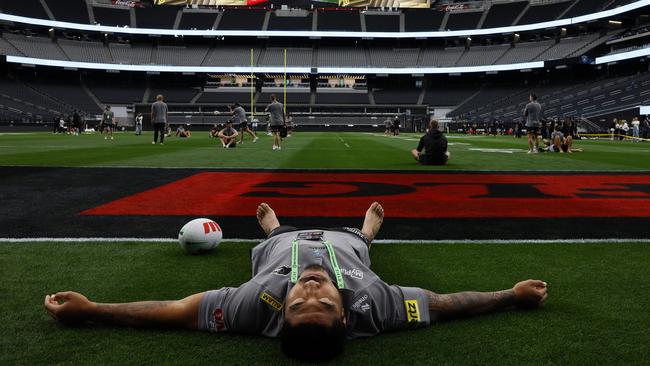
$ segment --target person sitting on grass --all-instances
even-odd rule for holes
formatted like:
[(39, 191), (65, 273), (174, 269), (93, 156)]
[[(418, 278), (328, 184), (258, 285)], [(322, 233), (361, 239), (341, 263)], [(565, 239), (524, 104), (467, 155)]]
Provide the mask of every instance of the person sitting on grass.
[(576, 152), (582, 152), (583, 150), (579, 148), (572, 148), (572, 139), (566, 137), (562, 131), (563, 126), (558, 123), (555, 127), (555, 129), (550, 136), (550, 140), (544, 140), (543, 143), (547, 147), (541, 151), (546, 152), (569, 153)]
[(217, 123), (215, 123), (209, 132), (209, 138), (217, 138), (219, 132), (223, 127)]
[(188, 138), (191, 137), (191, 132), (189, 129), (189, 125), (186, 127), (182, 125), (178, 127), (176, 133), (176, 137), (184, 138)]
[(223, 148), (227, 149), (232, 147), (232, 148), (236, 147), (237, 143), (237, 139), (238, 133), (233, 127), (233, 120), (228, 120), (224, 128), (220, 132), (219, 130), (218, 136), (221, 140)]
[(176, 301), (150, 301), (120, 304), (97, 303), (76, 292), (67, 291), (45, 296), (44, 307), (53, 318), (65, 324), (76, 325), (88, 322), (133, 327), (176, 328), (280, 337), (282, 351), (289, 357), (305, 362), (318, 363), (333, 359), (344, 351), (346, 340), (371, 336), (384, 332), (422, 327), (440, 321), (518, 308), (529, 309), (537, 307), (547, 299), (547, 283), (531, 279), (516, 283), (512, 288), (494, 292), (466, 292), (443, 294), (420, 288), (389, 285), (370, 269), (369, 247), (381, 228), (385, 210), (375, 201), (366, 211), (362, 228), (304, 229), (281, 225), (273, 209), (264, 202), (257, 207), (257, 221), (268, 238), (251, 251), (253, 278), (239, 287), (228, 287), (195, 294)]
[(450, 154), (447, 150), (448, 144), (446, 138), (438, 128), (439, 124), (437, 120), (433, 119), (429, 123), (429, 127), (427, 132), (420, 140), (417, 148), (412, 150), (412, 155), (421, 165), (443, 165), (447, 164)]

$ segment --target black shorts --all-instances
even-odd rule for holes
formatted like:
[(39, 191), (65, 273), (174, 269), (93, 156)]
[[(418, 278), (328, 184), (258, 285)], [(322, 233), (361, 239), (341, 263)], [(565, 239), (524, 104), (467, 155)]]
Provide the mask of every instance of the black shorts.
[(426, 155), (420, 155), (418, 161), (420, 164), (425, 165), (446, 165), (448, 158), (446, 155), (442, 158), (438, 159), (430, 158)]
[(106, 123), (104, 124), (104, 128), (109, 128), (113, 129), (114, 128), (114, 124), (110, 124)]
[[(568, 146), (567, 144), (561, 144), (560, 147), (561, 151), (565, 152), (565, 153), (569, 151)], [(559, 152), (557, 146), (553, 145), (551, 145), (553, 152)]]
[(246, 129), (248, 126), (248, 122), (241, 122), (239, 125), (240, 130)]
[(282, 127), (281, 125), (272, 125), (270, 126), (271, 132), (276, 133), (280, 131)]
[(527, 131), (527, 134), (539, 134), (540, 128), (538, 127), (526, 127)]

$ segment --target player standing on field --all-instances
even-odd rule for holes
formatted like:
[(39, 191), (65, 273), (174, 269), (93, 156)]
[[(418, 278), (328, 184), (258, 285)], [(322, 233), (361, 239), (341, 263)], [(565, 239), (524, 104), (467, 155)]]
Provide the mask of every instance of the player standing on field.
[(540, 127), (541, 105), (537, 101), (537, 96), (535, 93), (531, 93), (529, 97), (529, 102), (526, 106), (524, 112), (524, 117), (526, 120), (526, 126), (528, 138), (529, 151), (528, 152), (529, 154), (538, 152), (538, 136)]
[(158, 140), (158, 136), (160, 133), (160, 145), (164, 145), (164, 139), (166, 132), (166, 126), (168, 122), (168, 109), (167, 105), (163, 100), (163, 95), (157, 95), (156, 100), (152, 105), (151, 112), (151, 121), (154, 127), (154, 139), (151, 144), (156, 144)]
[(102, 117), (102, 121), (103, 129), (106, 133), (105, 140), (108, 139), (108, 135), (110, 134), (110, 139), (113, 140), (113, 131), (115, 124), (115, 119), (114, 114), (111, 110), (111, 109), (110, 105), (106, 105)]
[(138, 113), (135, 119), (135, 134), (136, 136), (140, 136), (142, 133), (143, 121), (143, 117), (142, 113)]
[(271, 103), (265, 108), (265, 112), (269, 112), (270, 121), (270, 125), (271, 131), (274, 137), (274, 141), (273, 150), (281, 150), (281, 140), (280, 131), (281, 127), (285, 124), (285, 117), (284, 112), (283, 105), (277, 101), (275, 94), (271, 94), (270, 99)]

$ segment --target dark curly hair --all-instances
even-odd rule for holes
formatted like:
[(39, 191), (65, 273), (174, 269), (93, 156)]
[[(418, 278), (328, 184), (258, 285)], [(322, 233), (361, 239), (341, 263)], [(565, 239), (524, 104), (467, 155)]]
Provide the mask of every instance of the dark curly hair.
[(281, 348), (284, 354), (291, 358), (304, 362), (311, 363), (320, 363), (329, 361), (341, 354), (344, 350), (346, 335), (346, 327), (342, 319), (336, 318), (330, 326), (312, 323), (292, 325), (285, 319), (281, 332)]

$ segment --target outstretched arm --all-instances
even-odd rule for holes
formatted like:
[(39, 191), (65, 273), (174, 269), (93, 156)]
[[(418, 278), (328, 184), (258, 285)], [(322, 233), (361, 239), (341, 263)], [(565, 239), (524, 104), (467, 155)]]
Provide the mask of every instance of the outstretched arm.
[(46, 311), (55, 319), (66, 324), (79, 324), (87, 322), (92, 322), (123, 326), (140, 327), (160, 327), (198, 329), (198, 312), (203, 293), (195, 294), (178, 301), (151, 301), (120, 304), (102, 304), (89, 301), (85, 296), (75, 292), (60, 292), (53, 295), (46, 295), (44, 304)]
[(547, 297), (547, 287), (545, 282), (537, 280), (528, 280), (517, 283), (512, 289), (494, 292), (464, 292), (449, 294), (437, 294), (431, 291), (425, 290), (428, 299), (430, 316), (432, 321), (450, 319), (490, 313), (514, 307), (529, 309), (535, 308), (545, 301)]

